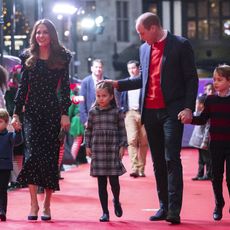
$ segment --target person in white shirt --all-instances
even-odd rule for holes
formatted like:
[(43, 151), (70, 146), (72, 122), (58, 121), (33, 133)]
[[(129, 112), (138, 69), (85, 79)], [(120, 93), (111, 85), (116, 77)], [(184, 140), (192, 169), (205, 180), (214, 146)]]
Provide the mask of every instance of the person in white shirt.
[[(141, 89), (135, 89), (137, 90), (123, 91), (120, 96), (120, 105), (121, 109), (125, 114), (125, 125), (127, 133), (128, 143), (128, 152), (131, 162), (131, 171), (130, 176), (135, 178), (138, 177), (145, 177), (145, 172), (146, 156), (148, 148), (148, 144), (146, 132), (144, 126), (141, 121), (140, 106), (140, 93)], [(135, 78), (139, 76), (140, 72), (139, 62), (135, 60), (130, 60), (127, 64), (127, 69), (130, 75), (129, 79)]]

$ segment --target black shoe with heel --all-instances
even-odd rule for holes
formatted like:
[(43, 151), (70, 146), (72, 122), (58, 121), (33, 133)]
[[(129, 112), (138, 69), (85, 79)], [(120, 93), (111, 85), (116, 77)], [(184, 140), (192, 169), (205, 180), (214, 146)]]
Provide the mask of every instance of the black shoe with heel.
[(46, 208), (48, 209), (44, 209), (42, 214), (41, 219), (43, 221), (47, 221), (51, 220), (51, 213), (50, 215), (51, 211), (50, 213), (50, 208)]
[(38, 216), (29, 215), (28, 218), (28, 220), (37, 220), (38, 218)]

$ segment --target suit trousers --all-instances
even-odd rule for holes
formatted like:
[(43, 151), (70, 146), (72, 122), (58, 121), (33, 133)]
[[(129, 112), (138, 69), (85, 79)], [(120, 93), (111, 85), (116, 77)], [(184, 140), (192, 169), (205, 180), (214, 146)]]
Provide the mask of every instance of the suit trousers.
[(146, 161), (146, 156), (148, 148), (148, 142), (146, 133), (144, 125), (141, 122), (141, 116), (139, 111), (131, 110), (126, 112), (125, 119), (125, 125), (127, 134), (128, 144), (128, 153), (131, 160), (131, 168), (132, 172), (143, 173), (144, 173)]
[(182, 204), (183, 186), (182, 166), (180, 156), (181, 147), (183, 131), (183, 126), (177, 118), (173, 118), (169, 116), (166, 109), (144, 109), (143, 114), (143, 120), (147, 134), (149, 144), (152, 158), (157, 187), (158, 196), (160, 205), (160, 209), (161, 208), (176, 215), (180, 215), (181, 208)]
[(11, 170), (0, 170), (0, 210), (4, 211), (6, 214), (7, 210), (7, 193), (8, 185), (11, 173)]

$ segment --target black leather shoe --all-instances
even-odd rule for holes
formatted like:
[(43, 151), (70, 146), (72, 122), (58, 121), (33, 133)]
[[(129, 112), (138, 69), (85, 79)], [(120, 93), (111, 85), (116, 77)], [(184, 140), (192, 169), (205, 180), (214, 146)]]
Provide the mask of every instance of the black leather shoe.
[(115, 202), (113, 199), (114, 206), (114, 210), (115, 214), (117, 217), (121, 217), (123, 214), (123, 210), (122, 210), (120, 202)]
[(100, 222), (109, 222), (109, 214), (105, 213), (102, 213), (104, 214), (100, 217), (99, 221), (100, 219)]
[(139, 174), (136, 172), (132, 172), (130, 175), (130, 177), (134, 177), (135, 178), (139, 177)]
[(4, 211), (0, 211), (0, 220), (2, 221), (6, 221), (6, 215)]
[(172, 213), (168, 213), (167, 218), (166, 216), (166, 221), (169, 222), (171, 222), (173, 224), (180, 224), (181, 223), (180, 216), (178, 214)]
[(221, 207), (216, 206), (213, 213), (213, 219), (216, 221), (218, 221), (222, 219), (222, 214), (223, 206)]
[(156, 213), (155, 215), (151, 216), (150, 216), (149, 220), (152, 221), (156, 221), (165, 220), (167, 215), (167, 212), (163, 209), (159, 209)]

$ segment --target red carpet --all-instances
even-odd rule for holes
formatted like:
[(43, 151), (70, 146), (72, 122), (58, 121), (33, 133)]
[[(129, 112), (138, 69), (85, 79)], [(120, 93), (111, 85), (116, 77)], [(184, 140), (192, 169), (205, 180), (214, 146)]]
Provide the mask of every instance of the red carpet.
[[(43, 222), (39, 219), (38, 221), (32, 222), (27, 221), (27, 215), (29, 211), (29, 196), (28, 189), (21, 189), (9, 192), (9, 201), (7, 220), (6, 222), (0, 222), (0, 229), (6, 230), (11, 229), (24, 230), (31, 229), (38, 230), (69, 229), (98, 230), (113, 229), (136, 230), (145, 229), (143, 230), (153, 229), (158, 230), (179, 229), (183, 230), (187, 229), (198, 230), (196, 229), (222, 230), (230, 228), (229, 199), (224, 181), (225, 206), (222, 220), (218, 222), (212, 221), (212, 213), (214, 206), (214, 200), (210, 181), (192, 181), (191, 178), (197, 173), (197, 151), (185, 148), (182, 152), (182, 156), (184, 175), (184, 191), (183, 206), (181, 215), (182, 225), (172, 225), (164, 221), (156, 222), (151, 222), (147, 219), (158, 209), (158, 202), (156, 194), (155, 183), (150, 155), (148, 154), (146, 173), (147, 178), (139, 178), (133, 179), (129, 177), (130, 169), (129, 159), (127, 155), (123, 159), (128, 172), (120, 178), (121, 186), (121, 201), (124, 213), (121, 218), (117, 218), (113, 211), (111, 191), (109, 195), (110, 222), (101, 224), (98, 220), (101, 214), (101, 210), (97, 192), (97, 183), (96, 179), (89, 176), (89, 165), (86, 164), (75, 167), (68, 171), (62, 172), (64, 179), (60, 182), (61, 186), (61, 191), (54, 193), (52, 203), (52, 221), (48, 222)], [(108, 184), (108, 189), (110, 192), (110, 187)], [(42, 198), (42, 193), (38, 196)], [(42, 206), (40, 201), (40, 207)]]

